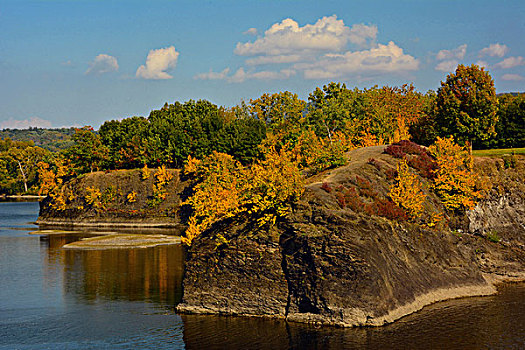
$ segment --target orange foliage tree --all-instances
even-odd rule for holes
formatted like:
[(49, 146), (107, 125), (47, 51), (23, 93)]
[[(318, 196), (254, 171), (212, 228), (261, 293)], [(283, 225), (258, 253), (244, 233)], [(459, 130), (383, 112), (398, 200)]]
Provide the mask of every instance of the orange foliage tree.
[(454, 142), (454, 138), (451, 136), (447, 138), (442, 138), (438, 137), (436, 142), (429, 147), (429, 151), (436, 160), (438, 167), (435, 173), (433, 187), (439, 196), (443, 204), (447, 210), (454, 211), (465, 209), (470, 209), (475, 205), (476, 199), (480, 196), (475, 190), (476, 179), (473, 171), (472, 157), (467, 149), (460, 146)]

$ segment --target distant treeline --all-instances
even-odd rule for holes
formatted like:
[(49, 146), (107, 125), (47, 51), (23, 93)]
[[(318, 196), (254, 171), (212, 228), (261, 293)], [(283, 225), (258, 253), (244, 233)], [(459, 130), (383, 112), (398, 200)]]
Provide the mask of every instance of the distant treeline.
[(32, 141), (34, 145), (55, 152), (65, 149), (73, 145), (72, 137), (75, 132), (75, 128), (60, 128), (50, 129), (44, 128), (30, 127), (27, 129), (6, 129), (0, 130), (0, 139), (6, 139), (8, 138), (14, 141)]
[(367, 89), (348, 89), (345, 84), (332, 82), (311, 92), (306, 102), (290, 91), (268, 94), (230, 108), (218, 106), (206, 100), (166, 103), (162, 108), (152, 111), (148, 117), (136, 116), (118, 120), (106, 121), (97, 132), (90, 127), (74, 129), (55, 129), (3, 130), (0, 134), (0, 193), (35, 192), (40, 182), (38, 168), (47, 163), (49, 170), (68, 169), (65, 178), (96, 170), (163, 166), (181, 168), (190, 156), (201, 159), (215, 152), (228, 154), (245, 165), (265, 157), (260, 147), (270, 138), (277, 139), (277, 147), (300, 148), (307, 165), (318, 170), (339, 164), (341, 152), (356, 147), (391, 143), (407, 139), (428, 146), (439, 137), (452, 136), (460, 144), (471, 143), (475, 149), (525, 147), (525, 93), (513, 93), (496, 95), (493, 80), (487, 72), (474, 65), (467, 67), (460, 65), (454, 74), (449, 75), (438, 90), (420, 94), (412, 85), (375, 87)]

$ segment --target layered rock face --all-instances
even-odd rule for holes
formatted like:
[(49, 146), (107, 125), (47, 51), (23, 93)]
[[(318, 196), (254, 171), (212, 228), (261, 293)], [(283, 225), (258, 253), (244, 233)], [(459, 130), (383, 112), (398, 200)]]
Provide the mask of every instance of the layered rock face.
[[(476, 209), (466, 216), (454, 218), (457, 231), (438, 230), (404, 222), (400, 223), (376, 216), (356, 212), (337, 204), (336, 196), (326, 190), (326, 181), (330, 181), (332, 188), (347, 183), (357, 174), (371, 178), (373, 170), (367, 160), (370, 155), (384, 162), (392, 161), (379, 148), (367, 151), (366, 160), (359, 162), (359, 157), (347, 166), (332, 171), (308, 185), (300, 201), (289, 216), (270, 232), (262, 231), (249, 222), (224, 222), (216, 225), (195, 241), (189, 251), (184, 282), (184, 298), (178, 308), (179, 312), (278, 317), (294, 321), (340, 326), (379, 325), (393, 321), (436, 301), (459, 297), (491, 294), (495, 292), (494, 282), (507, 278), (523, 279), (525, 267), (525, 249), (521, 243), (525, 238), (525, 229), (515, 220), (504, 224), (513, 228), (513, 234), (498, 242), (491, 241), (481, 234), (467, 231), (479, 223), (480, 218), (475, 216), (488, 210), (493, 215), (499, 217), (489, 202), (481, 202)], [(511, 206), (516, 214), (524, 211), (523, 202), (504, 202), (500, 209), (506, 213)], [(491, 231), (495, 227), (490, 219), (486, 219), (484, 228)], [(216, 239), (219, 233), (224, 239)]]
[[(181, 222), (181, 218), (184, 214), (181, 208), (185, 190), (190, 186), (187, 181), (182, 181), (178, 170), (168, 170), (172, 179), (159, 189), (158, 182), (155, 176), (157, 170), (151, 169), (149, 174), (145, 177), (141, 169), (112, 171), (107, 173), (99, 172), (87, 174), (65, 183), (60, 193), (65, 205), (61, 209), (56, 199), (48, 197), (40, 203), (40, 211), (37, 224), (44, 226), (80, 226), (103, 227), (167, 227), (173, 229), (173, 233), (182, 233), (185, 227)], [(163, 200), (155, 200), (156, 197), (165, 196)]]

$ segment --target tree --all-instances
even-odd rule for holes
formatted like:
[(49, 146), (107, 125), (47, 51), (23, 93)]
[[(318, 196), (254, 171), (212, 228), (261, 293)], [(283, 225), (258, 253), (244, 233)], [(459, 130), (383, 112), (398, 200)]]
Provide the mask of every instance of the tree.
[(1, 192), (10, 193), (27, 193), (29, 192), (36, 193), (39, 181), (38, 166), (38, 162), (49, 162), (52, 157), (51, 152), (42, 148), (33, 146), (33, 142), (21, 141), (13, 141), (7, 139), (0, 142), (0, 158), (0, 182)]
[(297, 94), (286, 91), (284, 92), (275, 93), (271, 95), (266, 93), (264, 94), (256, 100), (250, 100), (251, 107), (250, 110), (252, 114), (258, 119), (263, 121), (268, 125), (270, 129), (281, 129), (299, 123), (300, 118), (301, 119), (306, 108), (306, 102), (298, 98)]
[(429, 147), (429, 151), (436, 161), (438, 167), (435, 173), (433, 187), (440, 198), (442, 203), (447, 210), (452, 211), (460, 211), (466, 209), (471, 209), (475, 206), (476, 198), (480, 195), (475, 190), (475, 177), (473, 173), (473, 164), (472, 155), (464, 148), (459, 145), (454, 143), (454, 138), (451, 136), (447, 138), (437, 138), (437, 141)]
[(493, 80), (488, 72), (476, 65), (466, 66), (460, 64), (454, 73), (449, 74), (445, 82), (441, 82), (441, 86), (438, 90), (436, 105), (436, 125), (438, 133), (443, 137), (452, 136), (461, 144), (469, 141), (476, 146), (482, 141), (495, 135), (495, 128), (497, 121), (497, 110), (498, 104)]
[(96, 134), (91, 126), (85, 126), (82, 128), (75, 129), (75, 134), (73, 135), (74, 145), (64, 151), (65, 156), (76, 169), (78, 172), (83, 173), (92, 172), (96, 169), (99, 170), (104, 166), (108, 159), (108, 155), (109, 151), (107, 147), (103, 145), (98, 134)]
[(307, 125), (312, 127), (318, 137), (327, 138), (332, 142), (336, 131), (344, 131), (349, 122), (357, 115), (362, 115), (362, 113), (356, 113), (355, 107), (355, 103), (357, 92), (347, 89), (345, 84), (331, 82), (321, 89), (317, 88), (309, 96), (309, 101), (307, 118)]
[(389, 194), (395, 204), (404, 209), (412, 220), (415, 220), (420, 217), (423, 212), (423, 204), (426, 198), (426, 196), (422, 190), (423, 186), (417, 175), (411, 172), (405, 158), (397, 166), (397, 172), (396, 181), (390, 190)]
[(407, 140), (411, 138), (409, 131), (410, 126), (414, 125), (424, 115), (425, 97), (416, 91), (413, 85), (404, 84), (400, 87), (393, 87), (385, 86), (381, 88), (374, 87), (363, 92), (367, 97), (366, 110), (368, 117), (372, 121), (373, 134), (391, 143), (397, 142), (401, 140)]
[(522, 93), (515, 96), (508, 94), (501, 95), (499, 98), (498, 122), (496, 127), (497, 135), (495, 142), (497, 146), (502, 148), (525, 147), (525, 94)]

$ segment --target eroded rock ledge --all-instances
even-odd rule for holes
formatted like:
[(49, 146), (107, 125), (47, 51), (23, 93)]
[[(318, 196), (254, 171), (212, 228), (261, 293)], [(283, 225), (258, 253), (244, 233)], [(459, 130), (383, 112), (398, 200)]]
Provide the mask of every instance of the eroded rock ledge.
[[(270, 232), (256, 231), (254, 223), (229, 221), (217, 224), (196, 240), (188, 252), (182, 303), (177, 306), (178, 312), (271, 317), (285, 318), (294, 321), (340, 326), (377, 326), (391, 322), (434, 302), (459, 297), (488, 295), (496, 292), (495, 284), (507, 280), (525, 280), (525, 229), (521, 219), (514, 216), (525, 209), (520, 192), (509, 187), (503, 190), (503, 200), (496, 193), (465, 216), (454, 218), (455, 230), (433, 230), (406, 223), (402, 224), (378, 217), (365, 215), (340, 208), (322, 188), (322, 183), (328, 178), (334, 183), (345, 183), (352, 174), (369, 165), (362, 161), (334, 170), (318, 182), (309, 184), (294, 212)], [(216, 233), (226, 237), (228, 242), (214, 240)], [(488, 239), (488, 235), (495, 232), (499, 235), (497, 241)], [(372, 151), (373, 156), (380, 157), (381, 149)]]

